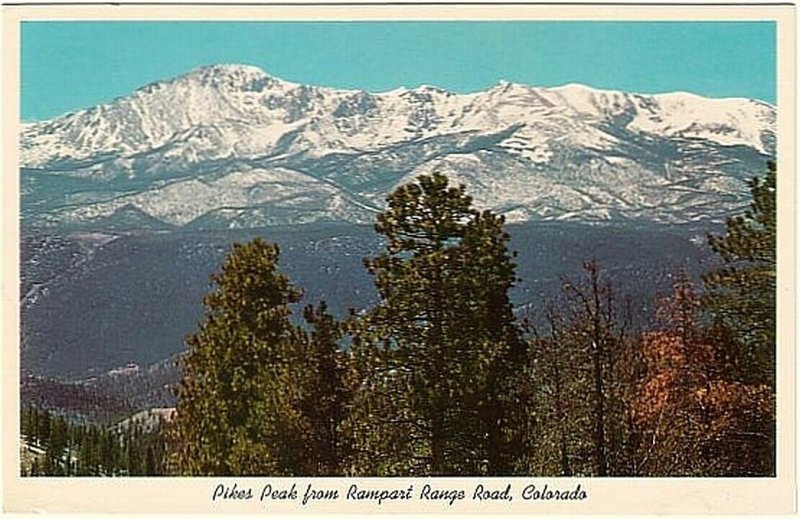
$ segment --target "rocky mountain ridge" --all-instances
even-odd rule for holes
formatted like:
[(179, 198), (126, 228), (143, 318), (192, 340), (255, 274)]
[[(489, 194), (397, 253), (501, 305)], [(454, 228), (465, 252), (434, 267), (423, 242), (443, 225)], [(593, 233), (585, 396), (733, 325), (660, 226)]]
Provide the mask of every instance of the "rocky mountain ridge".
[(598, 90), (579, 85), (540, 88), (505, 82), (478, 93), (458, 94), (429, 86), (378, 93), (301, 85), (281, 80), (249, 65), (215, 65), (142, 87), (128, 97), (45, 121), (24, 123), (21, 136), (22, 222), (31, 226), (108, 229), (220, 229), (321, 222), (370, 223), (392, 189), (422, 173), (441, 172), (466, 185), (478, 207), (494, 209), (513, 222), (551, 220), (595, 221), (638, 220), (672, 223), (708, 220), (717, 221), (746, 202), (746, 179), (760, 172), (775, 150), (775, 108), (764, 102), (746, 99), (709, 99), (686, 93), (644, 95)]

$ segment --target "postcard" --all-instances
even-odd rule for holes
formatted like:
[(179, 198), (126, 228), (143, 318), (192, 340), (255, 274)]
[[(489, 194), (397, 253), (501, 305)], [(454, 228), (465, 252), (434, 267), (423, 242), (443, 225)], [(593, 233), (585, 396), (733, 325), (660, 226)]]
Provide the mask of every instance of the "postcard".
[(3, 291), (4, 504), (8, 512), (268, 514), (376, 513), (495, 514), (759, 514), (796, 512), (795, 379), (795, 12), (787, 5), (203, 5), (49, 5), (5, 5), (3, 11)]

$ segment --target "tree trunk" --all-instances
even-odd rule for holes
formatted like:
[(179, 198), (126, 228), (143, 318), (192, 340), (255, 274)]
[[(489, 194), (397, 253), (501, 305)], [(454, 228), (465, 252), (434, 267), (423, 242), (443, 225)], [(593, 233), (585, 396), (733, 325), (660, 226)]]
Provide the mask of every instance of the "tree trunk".
[(605, 436), (605, 406), (603, 360), (605, 352), (600, 313), (601, 306), (600, 297), (599, 275), (596, 263), (590, 262), (589, 269), (594, 308), (592, 310), (593, 329), (592, 334), (592, 354), (594, 381), (595, 407), (594, 434), (595, 460), (595, 476), (606, 476), (608, 472), (607, 467)]

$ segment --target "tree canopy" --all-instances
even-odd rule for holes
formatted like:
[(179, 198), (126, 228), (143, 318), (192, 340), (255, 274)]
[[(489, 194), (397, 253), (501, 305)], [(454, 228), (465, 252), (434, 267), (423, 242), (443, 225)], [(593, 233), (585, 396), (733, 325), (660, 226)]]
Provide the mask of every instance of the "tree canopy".
[(294, 288), (287, 277), (277, 271), (278, 247), (257, 239), (246, 245), (235, 244), (220, 271), (212, 277), (217, 289), (205, 298), (206, 316), (198, 331), (186, 338), (189, 350), (182, 363), (183, 375), (179, 389), (179, 399), (173, 431), (179, 471), (191, 475), (224, 475), (257, 474), (291, 475), (303, 454), (301, 417), (294, 410), (300, 396), (297, 390), (297, 373), (301, 365), (295, 345), (301, 341), (299, 330), (289, 322), (290, 304), (299, 300), (300, 292)]
[(732, 331), (741, 359), (749, 365), (743, 372), (749, 379), (774, 384), (776, 327), (776, 248), (777, 238), (776, 163), (769, 161), (766, 176), (753, 178), (749, 183), (752, 200), (744, 214), (727, 218), (725, 235), (709, 235), (709, 243), (713, 251), (719, 255), (722, 265), (704, 277), (706, 289), (705, 306), (721, 325)]
[[(507, 248), (508, 235), (502, 230), (503, 219), (488, 211), (477, 212), (463, 186), (451, 187), (444, 175), (434, 174), (398, 188), (388, 199), (388, 209), (378, 216), (375, 229), (387, 239), (385, 252), (365, 261), (381, 298), (377, 306), (358, 325), (356, 352), (362, 363), (363, 382), (353, 401), (357, 407), (349, 422), (355, 444), (354, 472), (374, 472), (377, 463), (389, 471), (406, 471), (415, 474), (507, 473), (513, 460), (514, 428), (508, 425), (514, 417), (514, 385), (509, 381), (515, 364), (525, 353), (507, 293), (515, 281), (514, 266)], [(385, 431), (392, 423), (408, 438), (406, 447), (400, 451), (395, 436)]]

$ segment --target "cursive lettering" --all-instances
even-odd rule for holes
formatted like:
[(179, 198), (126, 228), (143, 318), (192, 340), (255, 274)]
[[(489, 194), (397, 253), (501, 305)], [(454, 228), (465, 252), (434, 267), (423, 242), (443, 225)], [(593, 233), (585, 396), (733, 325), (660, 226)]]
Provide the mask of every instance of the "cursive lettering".
[(239, 489), (236, 483), (229, 487), (221, 483), (216, 486), (212, 495), (212, 501), (216, 501), (217, 499), (224, 500), (249, 500), (253, 497), (251, 488)]

